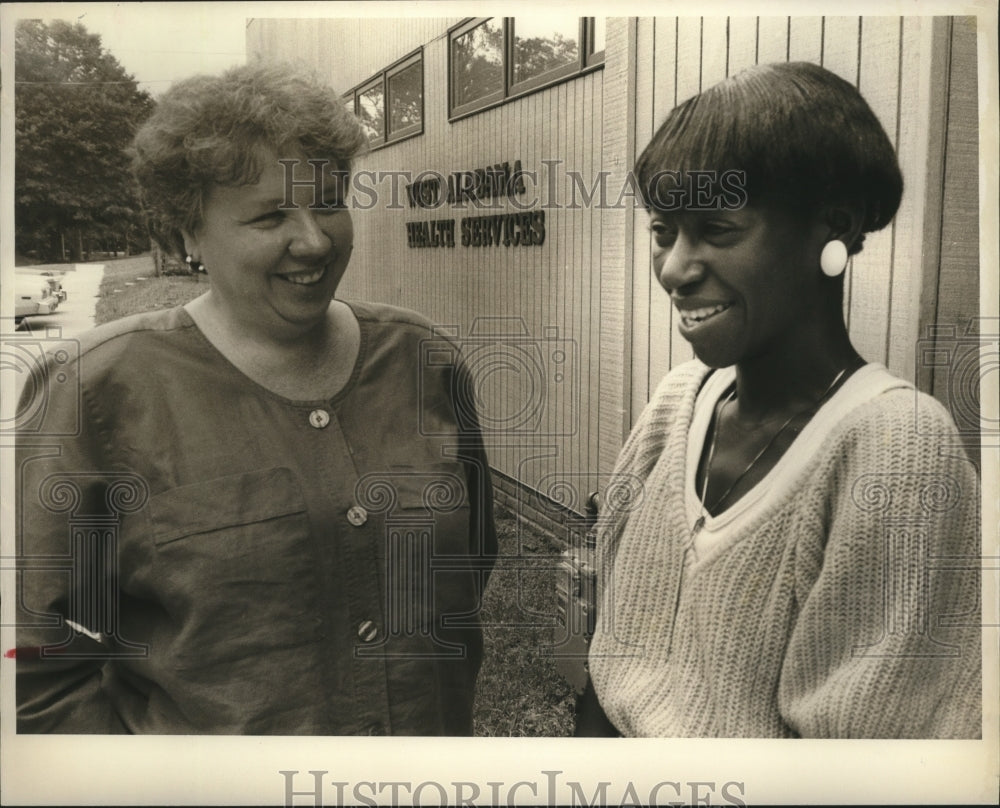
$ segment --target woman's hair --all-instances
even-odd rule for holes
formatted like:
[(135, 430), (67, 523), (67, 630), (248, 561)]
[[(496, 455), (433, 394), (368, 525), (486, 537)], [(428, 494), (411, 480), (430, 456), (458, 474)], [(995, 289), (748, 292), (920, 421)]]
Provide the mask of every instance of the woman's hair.
[[(653, 210), (687, 208), (692, 195), (688, 172), (712, 172), (701, 177), (714, 191), (727, 190), (730, 202), (742, 195), (742, 203), (775, 205), (793, 213), (812, 216), (826, 203), (854, 205), (862, 212), (862, 233), (878, 230), (889, 224), (899, 205), (903, 183), (894, 149), (879, 121), (855, 87), (832, 72), (812, 63), (797, 62), (761, 65), (744, 70), (678, 105), (671, 111), (637, 161), (635, 172), (644, 205)], [(858, 252), (863, 236), (848, 248)], [(734, 193), (741, 187), (746, 195)]]
[(154, 239), (165, 249), (181, 258), (185, 254), (181, 230), (194, 231), (202, 222), (204, 194), (212, 184), (235, 186), (254, 183), (260, 178), (262, 157), (268, 152), (291, 158), (299, 156), (333, 161), (332, 171), (349, 172), (351, 159), (363, 151), (368, 142), (359, 121), (347, 110), (338, 92), (292, 66), (258, 63), (233, 68), (218, 76), (197, 76), (176, 83), (159, 99), (153, 114), (136, 134), (132, 149), (132, 168)]

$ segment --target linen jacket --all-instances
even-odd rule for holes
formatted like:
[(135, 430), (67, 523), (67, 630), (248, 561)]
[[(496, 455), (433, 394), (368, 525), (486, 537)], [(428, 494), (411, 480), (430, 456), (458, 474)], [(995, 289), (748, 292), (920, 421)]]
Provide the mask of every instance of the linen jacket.
[(19, 732), (298, 734), (471, 734), (474, 684), (483, 655), (478, 606), (496, 551), (490, 475), (458, 347), (434, 334), (426, 320), (411, 312), (383, 305), (352, 303), (361, 334), (358, 358), (347, 385), (330, 400), (291, 402), (245, 377), (209, 343), (183, 308), (125, 318), (50, 352), (45, 377), (24, 392), (18, 441), (18, 547), (20, 598), (16, 665)]

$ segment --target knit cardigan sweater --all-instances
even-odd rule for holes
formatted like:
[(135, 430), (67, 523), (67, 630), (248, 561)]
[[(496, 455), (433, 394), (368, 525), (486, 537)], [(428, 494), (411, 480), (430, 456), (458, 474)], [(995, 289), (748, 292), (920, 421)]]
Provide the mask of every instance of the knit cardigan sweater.
[[(685, 507), (686, 446), (697, 393), (710, 369), (696, 360), (675, 368), (662, 382), (625, 445), (608, 486), (598, 530), (600, 577), (597, 626), (589, 655), (589, 671), (604, 711), (623, 735), (657, 737), (978, 738), (981, 732), (981, 628), (979, 600), (980, 498), (977, 473), (965, 456), (950, 418), (942, 406), (901, 380), (844, 411), (803, 463), (804, 468), (747, 513), (740, 529), (697, 557), (688, 546), (692, 528)], [(823, 408), (837, 405), (850, 380)]]

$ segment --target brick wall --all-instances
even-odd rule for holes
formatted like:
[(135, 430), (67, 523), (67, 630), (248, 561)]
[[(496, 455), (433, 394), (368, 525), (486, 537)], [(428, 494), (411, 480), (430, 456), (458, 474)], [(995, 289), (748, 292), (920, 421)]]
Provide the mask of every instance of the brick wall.
[(593, 526), (593, 518), (565, 507), (540, 493), (527, 487), (516, 480), (494, 469), (492, 473), (495, 502), (498, 507), (506, 509), (520, 521), (552, 537), (563, 546), (577, 545), (581, 543), (582, 535)]

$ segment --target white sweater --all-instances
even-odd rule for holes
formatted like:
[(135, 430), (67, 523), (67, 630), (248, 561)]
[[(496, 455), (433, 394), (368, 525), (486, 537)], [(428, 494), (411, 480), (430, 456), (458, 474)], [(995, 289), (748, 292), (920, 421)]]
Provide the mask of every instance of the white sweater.
[(695, 360), (673, 370), (660, 385), (622, 451), (606, 492), (598, 533), (602, 570), (597, 629), (591, 645), (588, 667), (603, 709), (623, 735), (662, 737), (980, 737), (981, 727), (981, 639), (979, 599), (980, 499), (978, 477), (962, 451), (950, 417), (939, 403), (872, 364), (855, 373), (825, 404), (767, 477), (731, 508), (705, 523), (712, 543), (688, 550), (692, 525), (688, 441), (697, 392), (709, 369)]

